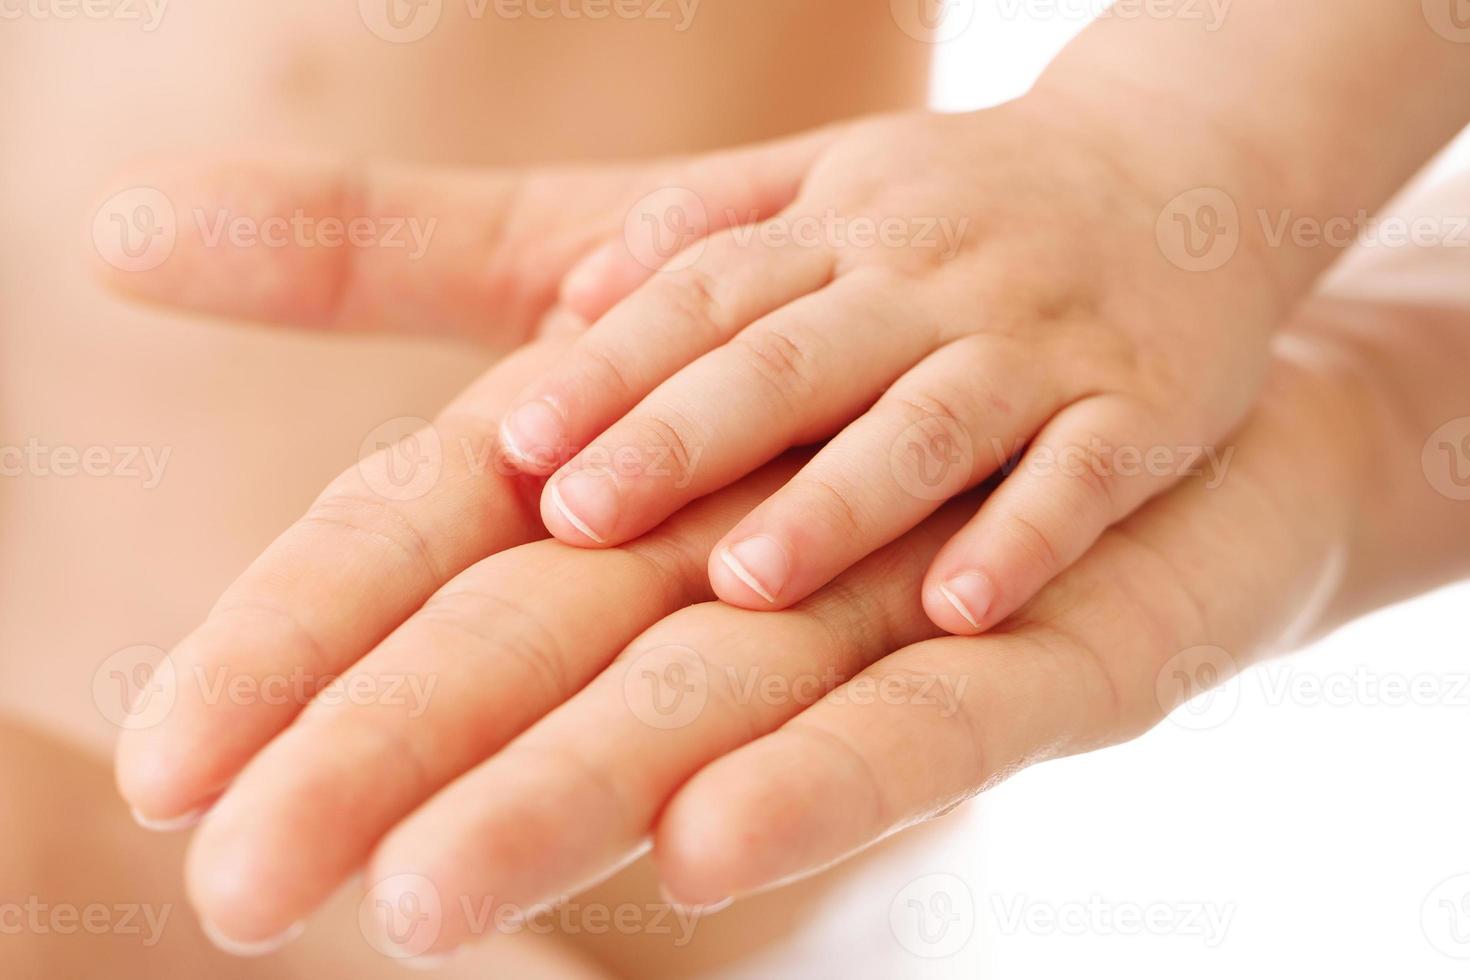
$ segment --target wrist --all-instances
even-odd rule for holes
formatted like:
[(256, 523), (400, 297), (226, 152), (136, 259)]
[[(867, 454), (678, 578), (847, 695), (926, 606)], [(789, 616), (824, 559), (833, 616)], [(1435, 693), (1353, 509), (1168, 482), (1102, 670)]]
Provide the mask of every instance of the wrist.
[(1470, 94), (1470, 59), (1427, 27), (1418, 4), (1370, 4), (1351, 6), (1317, 0), (1282, 6), (1272, 0), (1236, 0), (1217, 23), (1201, 23), (1196, 5), (1165, 0), (1144, 17), (1105, 17), (1089, 27), (1053, 61), (1032, 91), (1040, 97), (1081, 107), (1071, 117), (1085, 125), (1110, 127), (1128, 147), (1128, 164), (1148, 162), (1176, 195), (1199, 189), (1219, 189), (1231, 198), (1242, 249), (1257, 254), (1288, 302), (1305, 296), (1319, 275), (1366, 230), (1363, 222), (1463, 125)]
[(1275, 329), (1309, 292), (1329, 257), (1297, 248), (1294, 236), (1276, 234), (1275, 214), (1294, 213), (1279, 203), (1291, 197), (1289, 177), (1280, 169), (1273, 155), (1247, 131), (1228, 126), (1183, 92), (1155, 88), (1146, 81), (1124, 75), (1104, 80), (1067, 62), (1053, 66), (1030, 92), (1016, 102), (1016, 109), (1053, 126), (1063, 126), (1127, 182), (1141, 209), (1137, 232), (1161, 236), (1157, 247), (1165, 249), (1169, 235), (1189, 236), (1175, 244), (1181, 249), (1225, 235), (1226, 252), (1197, 266), (1167, 250), (1169, 272), (1227, 281), (1226, 293), (1241, 304), (1235, 315), (1242, 324), (1261, 316)]

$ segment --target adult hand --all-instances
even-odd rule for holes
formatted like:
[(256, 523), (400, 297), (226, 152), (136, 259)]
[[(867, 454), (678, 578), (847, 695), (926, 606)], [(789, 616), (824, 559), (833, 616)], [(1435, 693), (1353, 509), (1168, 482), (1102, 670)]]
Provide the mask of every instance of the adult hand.
[[(1230, 651), (1219, 678), (1284, 637), (1308, 599), (1330, 584), (1350, 532), (1366, 453), (1355, 420), (1374, 409), (1351, 372), (1318, 365), (1317, 346), (1304, 343), (1302, 355), (1280, 360), (1265, 404), (1242, 435), (1227, 480), (1215, 487), (1193, 479), (1118, 527), (1002, 630), (983, 638), (935, 638), (912, 585), (972, 501), (959, 501), (793, 609), (769, 615), (698, 601), (705, 593), (700, 560), (724, 528), (798, 463), (789, 459), (690, 509), (628, 547), (588, 553), (546, 540), (490, 557), (465, 571), (415, 614), (380, 613), (389, 592), (430, 583), (422, 546), (403, 547), (402, 528), (421, 525), (425, 511), (385, 505), (372, 532), (316, 517), (286, 535), (173, 659), (181, 678), (198, 666), (257, 678), (307, 665), (344, 675), (277, 738), (302, 705), (209, 703), (182, 686), (173, 712), (156, 729), (127, 735), (119, 759), (123, 787), (157, 787), (172, 801), (229, 788), (195, 838), (189, 868), (192, 897), (217, 933), (248, 946), (287, 931), (364, 861), (384, 908), (437, 908), (430, 932), (395, 936), (408, 954), (443, 952), (482, 933), (497, 907), (523, 911), (607, 875), (652, 835), (661, 873), (675, 899), (707, 905), (817, 869), (897, 829), (945, 810), (1024, 764), (1132, 737), (1197, 688), (1174, 683), (1170, 663), (1201, 681), (1200, 647)], [(488, 533), (462, 516), (479, 481), (446, 474), (429, 496), (483, 547)], [(377, 698), (404, 678), (419, 678), (424, 700)], [(533, 516), (506, 503), (499, 516), (505, 527), (531, 528)], [(526, 356), (485, 382), (491, 389), (534, 367)], [(371, 636), (389, 618), (407, 621), (385, 639)], [(371, 618), (372, 630), (346, 628), (352, 614)], [(321, 605), (352, 607), (322, 620)]]

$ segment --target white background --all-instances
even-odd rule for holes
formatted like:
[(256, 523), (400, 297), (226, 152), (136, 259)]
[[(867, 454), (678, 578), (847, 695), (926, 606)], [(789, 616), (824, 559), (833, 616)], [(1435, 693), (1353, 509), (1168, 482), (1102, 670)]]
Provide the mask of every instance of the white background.
[[(1470, 876), (1434, 893), (1437, 883), (1470, 871), (1470, 765), (1470, 643), (1465, 640), (1470, 588), (1460, 586), (1380, 613), (1295, 656), (1231, 682), (1208, 707), (1167, 723), (1131, 745), (1030, 769), (957, 816), (980, 843), (980, 855), (965, 853), (954, 870), (974, 885), (975, 936), (964, 953), (924, 975), (1014, 978), (1324, 976), (1439, 978), (1470, 976)], [(1027, 4), (974, 3), (974, 22), (959, 38), (941, 47), (934, 88), (936, 107), (974, 109), (1021, 94), (1056, 50), (1085, 25), (1080, 19), (1020, 15)], [(1127, 907), (1174, 919), (1162, 935), (1130, 934), (1107, 924), (1101, 914)], [(1231, 918), (1216, 945), (1186, 917), (1205, 906)], [(1409, 704), (1371, 685), (1384, 679), (1417, 680), (1425, 689)], [(1052, 928), (1042, 917), (1016, 929), (1012, 916), (1018, 909), (1074, 915), (1068, 926)], [(1470, 156), (1462, 139), (1453, 156), (1462, 165)], [(1328, 684), (1327, 694), (1309, 689), (1314, 678)]]

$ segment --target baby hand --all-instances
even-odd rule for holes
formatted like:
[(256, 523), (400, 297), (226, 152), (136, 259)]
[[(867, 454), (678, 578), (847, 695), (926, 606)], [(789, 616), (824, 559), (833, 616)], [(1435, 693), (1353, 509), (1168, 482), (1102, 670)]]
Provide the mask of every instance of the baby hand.
[[(598, 320), (563, 361), (527, 392), (502, 427), (502, 441), (522, 470), (553, 475), (542, 496), (541, 514), (554, 536), (580, 546), (613, 546), (646, 532), (689, 501), (729, 484), (795, 445), (831, 440), (797, 475), (747, 515), (714, 549), (708, 572), (721, 599), (750, 609), (784, 608), (808, 596), (856, 561), (919, 524), (948, 498), (995, 477), (999, 487), (936, 557), (923, 582), (923, 605), (937, 626), (954, 633), (979, 633), (1000, 622), (1088, 549), (1103, 531), (1182, 477), (1226, 461), (1212, 447), (1242, 419), (1259, 388), (1272, 332), (1290, 293), (1251, 247), (1206, 272), (1176, 248), (1167, 205), (1203, 180), (1245, 197), (1227, 145), (1175, 139), (1157, 154), (1053, 96), (1033, 95), (996, 109), (960, 116), (912, 115), (861, 121), (836, 134), (805, 169), (796, 198), (774, 218), (687, 215), (719, 204), (670, 191), (662, 211), (629, 216), (629, 241), (606, 245), (566, 277), (562, 300)], [(688, 236), (660, 270), (608, 312), (598, 304), (629, 282), (642, 217), (661, 229), (725, 227), (709, 237)]]

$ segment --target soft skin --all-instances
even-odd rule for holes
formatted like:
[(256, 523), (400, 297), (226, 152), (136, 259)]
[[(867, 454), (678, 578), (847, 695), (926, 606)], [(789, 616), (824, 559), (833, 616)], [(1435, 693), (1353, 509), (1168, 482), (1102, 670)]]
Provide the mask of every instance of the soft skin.
[[(1299, 219), (1324, 224), (1375, 211), (1470, 114), (1470, 57), (1434, 30), (1417, 5), (1241, 0), (1207, 29), (1183, 2), (1150, 5), (1148, 16), (1103, 18), (1060, 55), (1031, 94), (999, 108), (962, 116), (902, 115), (840, 128), (806, 166), (791, 158), (794, 193), (773, 218), (675, 185), (630, 214), (628, 235), (597, 250), (563, 284), (566, 304), (595, 323), (573, 354), (530, 388), (506, 421), (503, 438), (525, 472), (555, 472), (540, 503), (544, 521), (558, 539), (590, 548), (615, 545), (643, 533), (685, 503), (747, 473), (792, 446), (831, 439), (813, 461), (720, 541), (708, 570), (720, 598), (751, 609), (784, 609), (933, 512), (942, 501), (1006, 470), (1003, 485), (937, 555), (922, 587), (926, 611), (947, 632), (977, 634), (1002, 621), (1091, 546), (1103, 530), (1164, 489), (1241, 422), (1260, 386), (1271, 336), (1339, 250), (1313, 236), (1282, 232)], [(668, 262), (654, 265), (637, 229), (656, 228)], [(1234, 249), (1214, 259), (1203, 246), (1223, 233)], [(743, 216), (730, 231), (702, 236), (731, 213)], [(639, 276), (648, 282), (608, 309)]]
[[(963, 498), (788, 611), (772, 615), (709, 603), (702, 561), (721, 533), (800, 461), (783, 461), (693, 507), (628, 547), (591, 552), (536, 538), (535, 487), (447, 452), (441, 477), (417, 500), (387, 501), (372, 491), (381, 456), (351, 470), (233, 586), (206, 623), (170, 655), (181, 677), (196, 667), (262, 677), (306, 668), (370, 686), (407, 673), (439, 681), (427, 712), (410, 718), (403, 704), (332, 702), (311, 704), (208, 703), (195, 685), (181, 685), (173, 712), (156, 727), (126, 735), (119, 749), (119, 786), (144, 815), (167, 819), (218, 799), (190, 847), (189, 891), (203, 918), (235, 942), (258, 943), (290, 929), (363, 862), (370, 882), (451, 897), (436, 936), (415, 953), (445, 952), (482, 934), (460, 911), (493, 900), (513, 910), (569, 893), (613, 871), (649, 837), (669, 892), (683, 903), (708, 905), (815, 871), (901, 828), (939, 813), (1026, 764), (1123, 740), (1149, 727), (1184, 693), (1157, 684), (1182, 651), (1219, 646), (1239, 665), (1405, 592), (1464, 573), (1469, 513), (1432, 490), (1420, 466), (1423, 441), (1445, 419), (1470, 413), (1460, 381), (1470, 350), (1465, 317), (1434, 311), (1322, 303), (1307, 312), (1276, 353), (1261, 405), (1235, 440), (1232, 470), (1218, 487), (1190, 479), (1121, 523), (993, 636), (936, 638), (915, 588), (936, 551), (964, 518)], [(501, 364), (435, 422), (443, 444), (484, 444), (514, 390), (563, 354), (564, 346), (548, 341)], [(651, 726), (635, 695), (641, 678), (700, 664), (709, 683), (707, 707), (680, 727)], [(833, 690), (813, 704), (798, 681), (814, 677)], [(726, 679), (777, 680), (754, 698)]]

